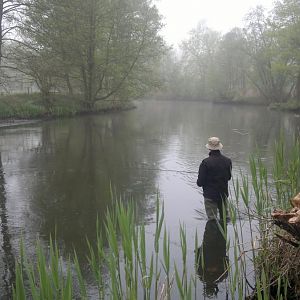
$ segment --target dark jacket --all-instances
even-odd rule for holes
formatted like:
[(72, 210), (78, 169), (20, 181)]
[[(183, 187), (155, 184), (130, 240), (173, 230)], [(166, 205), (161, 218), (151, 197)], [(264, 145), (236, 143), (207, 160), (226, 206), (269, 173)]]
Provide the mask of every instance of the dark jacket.
[(230, 159), (222, 155), (219, 150), (214, 150), (209, 153), (209, 157), (203, 160), (199, 168), (197, 183), (198, 186), (203, 188), (203, 193), (204, 197), (217, 201), (223, 199), (228, 196), (228, 182), (231, 178), (232, 163)]

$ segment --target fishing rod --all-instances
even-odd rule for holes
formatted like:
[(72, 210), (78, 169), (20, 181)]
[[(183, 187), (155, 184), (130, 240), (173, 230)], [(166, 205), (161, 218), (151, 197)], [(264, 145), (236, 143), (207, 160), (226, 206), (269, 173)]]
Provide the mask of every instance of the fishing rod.
[[(171, 172), (175, 173), (190, 174), (198, 174), (198, 171), (194, 171), (180, 170), (173, 169), (155, 168), (148, 167), (132, 166), (127, 166), (123, 168), (130, 169), (132, 169), (148, 171), (154, 171)], [(235, 159), (239, 156), (236, 154), (232, 154), (231, 157), (232, 158), (237, 162), (239, 160)]]
[(198, 174), (198, 172), (194, 171), (177, 170), (173, 169), (168, 169), (156, 168), (152, 168), (136, 167), (126, 167), (129, 169), (135, 169), (149, 171), (155, 171), (172, 172), (177, 173), (194, 174)]

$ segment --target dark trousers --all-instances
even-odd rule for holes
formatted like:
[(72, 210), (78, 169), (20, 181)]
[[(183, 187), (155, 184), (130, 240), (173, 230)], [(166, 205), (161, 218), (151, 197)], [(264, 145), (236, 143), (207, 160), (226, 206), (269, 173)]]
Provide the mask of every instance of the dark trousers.
[[(227, 199), (226, 200), (216, 201), (208, 198), (204, 198), (204, 201), (206, 213), (209, 220), (217, 219), (218, 213), (219, 211), (219, 218), (222, 219), (223, 219), (224, 212), (225, 214), (225, 217), (226, 219), (229, 214), (228, 215)], [(225, 209), (225, 212), (224, 211), (223, 213), (223, 209)]]

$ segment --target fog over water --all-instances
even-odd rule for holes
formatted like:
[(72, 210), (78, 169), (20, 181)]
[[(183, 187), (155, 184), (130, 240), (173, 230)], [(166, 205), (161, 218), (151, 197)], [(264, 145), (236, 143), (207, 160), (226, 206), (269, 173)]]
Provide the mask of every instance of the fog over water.
[[(294, 265), (287, 252), (264, 241), (277, 241), (272, 211), (278, 208), (284, 209), (299, 188), (299, 163), (298, 141), (300, 133), (300, 0), (184, 0), (59, 1), (31, 0), (2, 0), (0, 6), (0, 300), (12, 299), (16, 284), (15, 271), (23, 244), (32, 265), (37, 265), (36, 244), (40, 243), (48, 261), (53, 237), (60, 251), (61, 272), (63, 277), (71, 261), (74, 298), (79, 298), (81, 283), (76, 274), (73, 259), (75, 249), (90, 299), (98, 299), (98, 287), (104, 288), (108, 298), (118, 298), (113, 293), (123, 289), (126, 280), (130, 283), (126, 289), (138, 294), (138, 299), (146, 299), (142, 289), (151, 281), (149, 294), (163, 290), (168, 294), (169, 278), (173, 284), (170, 299), (180, 299), (180, 282), (191, 276), (197, 294), (194, 298), (231, 299), (260, 292), (260, 280), (265, 293), (287, 293), (286, 276), (291, 287), (287, 297), (300, 291), (293, 276)], [(224, 146), (222, 153), (231, 159), (233, 166), (229, 200), (236, 200), (231, 211), (232, 223), (221, 225), (207, 221), (202, 190), (196, 184), (200, 162), (209, 155), (205, 146), (210, 136), (218, 136)], [(137, 214), (130, 222), (133, 229), (146, 234), (145, 248), (143, 238), (134, 240), (134, 246), (139, 247), (135, 259), (120, 234), (126, 226), (112, 217), (117, 227), (112, 229), (105, 223), (108, 213), (117, 207), (116, 200), (122, 201), (126, 208), (133, 201)], [(114, 254), (120, 258), (117, 264), (131, 263), (131, 267), (117, 272), (113, 254), (110, 262), (96, 263), (96, 271), (89, 265), (87, 255), (96, 244), (99, 231), (104, 235), (100, 253), (111, 254), (108, 244), (116, 231)], [(156, 220), (158, 207), (164, 208), (164, 223), (161, 230), (159, 255), (152, 255), (157, 249)], [(274, 145), (279, 138), (290, 152), (278, 151), (274, 164)], [(268, 260), (267, 254), (273, 255), (272, 248), (278, 250), (278, 260)], [(187, 238), (186, 269), (184, 253), (184, 230)], [(105, 282), (95, 282), (99, 269)], [(48, 286), (37, 277), (36, 288)], [(50, 289), (60, 293), (65, 291), (53, 284)], [(255, 187), (255, 174), (257, 166), (259, 182)], [(168, 250), (171, 258), (170, 273), (167, 262)], [(130, 278), (129, 273), (135, 273), (137, 284)], [(28, 276), (25, 269), (23, 280), (28, 284)], [(120, 287), (113, 286), (115, 274)], [(56, 268), (50, 265), (49, 272)], [(201, 257), (201, 264), (195, 259)]]
[(253, 0), (241, 1), (235, 0), (225, 1), (219, 0), (209, 1), (187, 0), (183, 1), (163, 0), (159, 0), (156, 4), (163, 17), (163, 20), (165, 25), (162, 31), (162, 34), (168, 43), (175, 45), (186, 39), (191, 29), (196, 27), (199, 22), (205, 22), (208, 27), (223, 33), (229, 32), (233, 27), (242, 27), (245, 15), (253, 8), (260, 5), (269, 10), (273, 5), (273, 0)]
[[(20, 238), (23, 237), (28, 253), (33, 254), (36, 237), (39, 237), (46, 247), (49, 242), (49, 235), (56, 233), (59, 244), (66, 257), (75, 248), (83, 264), (86, 249), (85, 238), (95, 239), (95, 227), (97, 216), (102, 223), (107, 206), (110, 204), (110, 184), (117, 195), (121, 195), (126, 199), (132, 198), (139, 208), (139, 222), (148, 224), (146, 229), (151, 244), (154, 223), (156, 194), (164, 202), (166, 226), (171, 231), (172, 254), (176, 259), (179, 244), (178, 233), (180, 221), (185, 224), (188, 233), (189, 253), (193, 253), (194, 242), (191, 240), (196, 228), (201, 242), (206, 224), (201, 191), (196, 185), (196, 181), (199, 164), (207, 154), (205, 144), (209, 136), (219, 136), (224, 144), (224, 154), (232, 158), (234, 178), (239, 177), (240, 172), (248, 173), (248, 157), (258, 149), (268, 164), (271, 164), (273, 145), (282, 130), (288, 143), (300, 127), (300, 118), (292, 114), (277, 113), (264, 108), (237, 106), (215, 105), (192, 102), (175, 102), (146, 101), (138, 103), (137, 109), (125, 112), (49, 121), (23, 127), (0, 129), (1, 141), (0, 147), (2, 164), (1, 191), (1, 201), (2, 215), (0, 264), (1, 268), (1, 291), (9, 278), (10, 261), (18, 252)], [(188, 263), (192, 268), (194, 255), (190, 255)], [(219, 294), (221, 300), (224, 292), (221, 287)]]

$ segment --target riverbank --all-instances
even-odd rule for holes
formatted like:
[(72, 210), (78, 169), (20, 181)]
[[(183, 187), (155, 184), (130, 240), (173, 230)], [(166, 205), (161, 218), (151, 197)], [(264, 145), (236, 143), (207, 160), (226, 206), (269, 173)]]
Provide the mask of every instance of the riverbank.
[(132, 109), (136, 106), (130, 101), (110, 100), (98, 101), (93, 109), (86, 109), (83, 105), (83, 103), (80, 97), (76, 95), (75, 96), (55, 94), (52, 98), (52, 102), (50, 107), (46, 108), (39, 93), (32, 94), (19, 94), (0, 96), (0, 127), (5, 127), (19, 125), (24, 125), (42, 120), (70, 117), (78, 115), (102, 113)]
[(230, 99), (213, 99), (209, 98), (205, 99), (193, 98), (185, 98), (181, 97), (177, 98), (174, 96), (163, 96), (160, 94), (156, 94), (151, 97), (151, 99), (157, 99), (160, 101), (183, 102), (190, 102), (209, 103), (225, 105), (244, 106), (249, 106), (266, 107), (272, 110), (282, 111), (294, 113), (300, 113), (300, 103), (294, 100), (290, 100), (286, 102), (272, 103), (267, 103), (264, 99), (257, 97), (249, 97)]
[(221, 99), (213, 100), (213, 103), (218, 104), (238, 105), (247, 105), (264, 106), (268, 106), (268, 103), (262, 99), (261, 98), (253, 97), (248, 97), (244, 98), (239, 98), (230, 100), (228, 99)]
[(292, 112), (296, 113), (300, 113), (300, 103), (294, 100), (290, 100), (290, 101), (283, 103), (274, 103), (269, 106), (270, 108), (270, 109), (282, 111)]
[(286, 101), (288, 102), (273, 103), (269, 104), (262, 100), (263, 99), (255, 98), (242, 98), (244, 99), (224, 100), (215, 100), (212, 102), (216, 104), (237, 105), (246, 105), (261, 106), (265, 106), (272, 110), (283, 111), (289, 112), (298, 113), (300, 112), (300, 103), (294, 100)]

